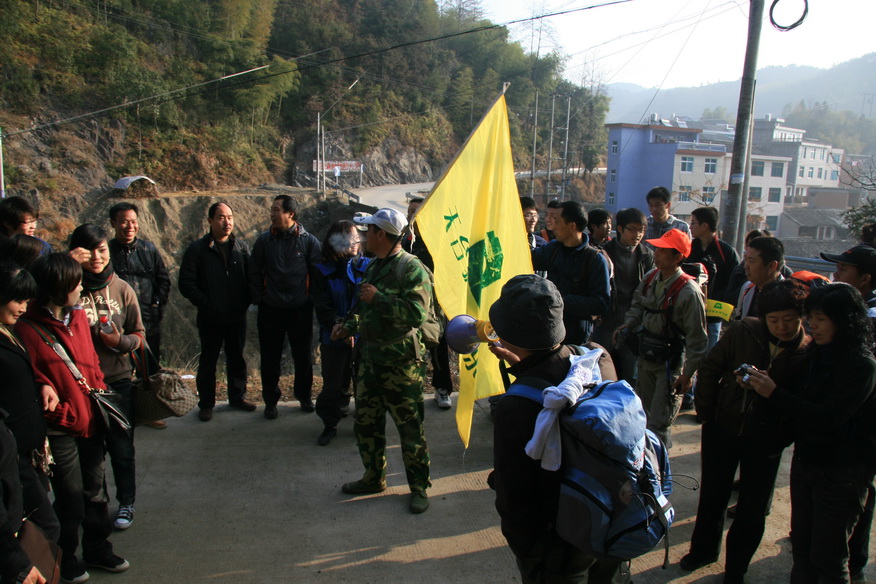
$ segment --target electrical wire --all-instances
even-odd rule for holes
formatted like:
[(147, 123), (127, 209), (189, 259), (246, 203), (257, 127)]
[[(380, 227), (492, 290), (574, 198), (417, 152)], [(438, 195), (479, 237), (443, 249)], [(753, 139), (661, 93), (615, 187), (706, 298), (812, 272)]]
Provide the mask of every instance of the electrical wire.
[(808, 14), (808, 0), (803, 0), (804, 4), (804, 8), (802, 14), (799, 19), (790, 25), (786, 26), (777, 23), (774, 17), (774, 11), (780, 0), (773, 0), (769, 10), (769, 15), (770, 21), (773, 27), (782, 32), (786, 32), (795, 29), (803, 23)]

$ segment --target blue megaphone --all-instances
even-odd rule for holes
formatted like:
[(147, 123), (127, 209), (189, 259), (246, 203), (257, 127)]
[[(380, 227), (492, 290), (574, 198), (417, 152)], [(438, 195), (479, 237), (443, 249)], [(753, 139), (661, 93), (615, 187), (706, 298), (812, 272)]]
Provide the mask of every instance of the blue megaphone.
[(476, 350), (481, 342), (497, 342), (499, 339), (489, 321), (478, 320), (468, 314), (461, 314), (451, 319), (445, 330), (445, 336), (448, 346), (459, 354), (471, 354)]

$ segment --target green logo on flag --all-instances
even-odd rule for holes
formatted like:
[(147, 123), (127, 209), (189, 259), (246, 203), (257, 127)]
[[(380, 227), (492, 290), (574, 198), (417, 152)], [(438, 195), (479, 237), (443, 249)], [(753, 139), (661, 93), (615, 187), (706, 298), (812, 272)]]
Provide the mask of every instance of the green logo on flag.
[(503, 261), (504, 257), (500, 241), (493, 231), (489, 231), (486, 240), (480, 240), (471, 245), (468, 251), (468, 284), (476, 303), (480, 306), (481, 293), (484, 288), (501, 279)]

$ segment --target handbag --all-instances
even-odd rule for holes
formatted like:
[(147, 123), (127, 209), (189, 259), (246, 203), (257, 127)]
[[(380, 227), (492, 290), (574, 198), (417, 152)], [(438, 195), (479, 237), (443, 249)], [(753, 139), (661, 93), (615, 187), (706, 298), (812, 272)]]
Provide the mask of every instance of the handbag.
[(197, 405), (198, 398), (176, 372), (164, 369), (157, 369), (157, 361), (142, 338), (140, 347), (131, 354), (138, 377), (133, 380), (134, 409), (136, 425), (141, 425), (174, 416), (179, 417), (184, 416)]
[(23, 320), (37, 332), (42, 339), (58, 356), (66, 365), (77, 382), (85, 389), (95, 405), (102, 421), (104, 429), (108, 431), (116, 427), (129, 433), (132, 427), (131, 423), (121, 407), (125, 396), (112, 390), (95, 388), (91, 387), (84, 376), (71, 359), (65, 348), (48, 329), (30, 320)]
[(49, 584), (58, 584), (60, 576), (61, 551), (57, 544), (48, 540), (41, 528), (29, 520), (24, 520), (19, 531), (17, 538), (22, 549), (27, 555), (30, 561), (40, 572)]

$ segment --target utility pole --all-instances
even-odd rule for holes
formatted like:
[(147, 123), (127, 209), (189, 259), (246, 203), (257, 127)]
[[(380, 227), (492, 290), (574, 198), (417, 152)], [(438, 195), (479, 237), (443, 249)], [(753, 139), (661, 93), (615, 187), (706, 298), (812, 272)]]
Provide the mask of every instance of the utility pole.
[(552, 147), (554, 131), (554, 116), (556, 95), (552, 95), (551, 116), (550, 128), (549, 151), (546, 181), (546, 200), (550, 198), (552, 155)]
[(531, 168), (530, 191), (530, 196), (534, 198), (534, 180), (536, 169), (536, 157), (538, 112), (538, 104), (539, 92), (536, 90), (534, 115), (533, 130), (532, 162)]
[(3, 138), (2, 128), (0, 128), (0, 198), (6, 198), (5, 181), (3, 169), (3, 157), (2, 136)]
[(571, 94), (567, 98), (567, 114), (565, 130), (565, 136), (563, 160), (562, 185), (562, 191), (561, 200), (565, 200), (568, 153), (569, 132), (570, 122), (570, 114)]
[(743, 241), (739, 240), (738, 234), (740, 223), (744, 225), (747, 206), (744, 202), (745, 193), (743, 193), (746, 163), (749, 155), (748, 145), (752, 122), (752, 105), (754, 100), (757, 63), (764, 8), (764, 0), (750, 0), (748, 38), (738, 106), (730, 173), (730, 180), (727, 197), (722, 206), (722, 234), (729, 244), (741, 252)]

